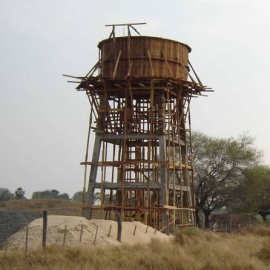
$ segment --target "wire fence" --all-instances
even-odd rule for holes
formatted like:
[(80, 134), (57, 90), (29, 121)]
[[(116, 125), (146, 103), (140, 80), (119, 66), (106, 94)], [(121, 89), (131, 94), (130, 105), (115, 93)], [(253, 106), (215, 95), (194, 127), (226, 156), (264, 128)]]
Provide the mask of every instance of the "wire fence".
[[(100, 243), (108, 238), (110, 238), (116, 241), (121, 242), (122, 227), (121, 220), (118, 219), (117, 226), (112, 227), (112, 225), (108, 226), (106, 230), (96, 225), (88, 226), (84, 224), (78, 224), (72, 227), (68, 224), (57, 225), (53, 230), (48, 226), (47, 213), (45, 210), (43, 216), (43, 224), (35, 227), (29, 225), (30, 222), (13, 222), (4, 223), (0, 221), (0, 249), (19, 248), (24, 249), (26, 253), (31, 248), (41, 247), (46, 248), (46, 245), (54, 243), (61, 246), (67, 246), (71, 245), (82, 244), (92, 246)], [(207, 228), (203, 222), (201, 228), (202, 230), (211, 231), (217, 233), (240, 233), (258, 224), (254, 221), (250, 220), (244, 221), (238, 221), (232, 218), (232, 216), (228, 216), (220, 220), (214, 219)], [(128, 234), (135, 236), (142, 233), (145, 234), (156, 234), (158, 230), (148, 226), (135, 225), (134, 225)], [(47, 242), (48, 235), (51, 237), (54, 232), (54, 242), (51, 241)], [(172, 234), (178, 231), (176, 227), (175, 230), (171, 230)], [(19, 235), (15, 237), (14, 234), (19, 231)]]
[(15, 233), (17, 232), (28, 225), (28, 223), (0, 223), (0, 247), (5, 247), (7, 246), (7, 242), (9, 238), (10, 237)]
[(214, 220), (210, 222), (208, 226), (205, 226), (205, 223), (203, 219), (199, 227), (203, 230), (210, 230), (214, 232), (223, 233), (240, 233), (259, 224), (257, 220), (253, 220), (249, 218), (246, 220), (235, 220), (233, 216), (227, 215), (225, 219), (224, 216), (220, 221), (218, 218), (212, 219)]
[[(44, 249), (51, 244), (56, 244), (60, 246), (78, 246), (76, 245), (92, 246), (98, 244), (105, 245), (109, 244), (116, 245), (116, 242), (121, 242), (122, 228), (122, 224), (120, 218), (116, 223), (112, 222), (112, 224), (109, 223), (105, 226), (100, 226), (94, 223), (78, 223), (71, 224), (65, 221), (56, 224), (49, 219), (47, 221), (47, 214), (44, 210), (43, 219), (35, 223), (27, 224), (29, 223), (16, 223), (18, 224), (4, 223), (0, 223), (0, 234), (2, 238), (1, 249), (7, 250), (10, 249), (22, 249), (26, 252), (30, 249), (43, 247)], [(133, 228), (125, 232), (125, 237), (130, 237), (137, 236), (140, 238), (143, 234), (153, 235), (157, 234), (158, 230), (142, 224), (134, 224)]]

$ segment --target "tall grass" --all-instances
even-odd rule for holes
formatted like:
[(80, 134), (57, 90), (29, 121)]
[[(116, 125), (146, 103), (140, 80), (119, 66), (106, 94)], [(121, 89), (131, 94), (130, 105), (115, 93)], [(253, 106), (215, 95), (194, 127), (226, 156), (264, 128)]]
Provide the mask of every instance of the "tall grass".
[(266, 228), (257, 228), (243, 235), (235, 235), (217, 234), (210, 232), (205, 232), (192, 228), (186, 228), (177, 233), (174, 240), (170, 242), (161, 242), (155, 239), (147, 246), (140, 245), (103, 248), (61, 247), (53, 245), (48, 247), (45, 252), (41, 249), (30, 251), (26, 253), (20, 250), (5, 250), (0, 251), (0, 269), (35, 269), (39, 270), (48, 269), (65, 269), (70, 270), (85, 269), (115, 269), (119, 270), (124, 269), (149, 269), (164, 270), (168, 269), (183, 270), (218, 270), (222, 269), (237, 270), (263, 270), (270, 269), (270, 243), (269, 234), (265, 233)]

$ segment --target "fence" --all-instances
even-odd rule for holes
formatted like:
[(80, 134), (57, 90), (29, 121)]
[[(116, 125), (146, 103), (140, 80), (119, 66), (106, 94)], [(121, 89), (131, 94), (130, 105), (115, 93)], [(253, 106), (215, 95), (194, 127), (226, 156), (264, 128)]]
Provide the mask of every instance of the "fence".
[(227, 214), (229, 215), (221, 215), (211, 219), (211, 221), (208, 227), (205, 226), (205, 223), (203, 218), (201, 224), (200, 228), (203, 230), (210, 230), (214, 232), (233, 233), (237, 233), (252, 227), (258, 224), (258, 221), (255, 219), (251, 219), (250, 215), (243, 220), (241, 220), (237, 219), (234, 215)]
[[(122, 229), (122, 224), (120, 219), (118, 219), (118, 223), (113, 222), (114, 226), (107, 224), (105, 229), (103, 225), (89, 225), (90, 223), (83, 218), (77, 217), (75, 218), (81, 218), (80, 224), (78, 223), (74, 225), (70, 219), (76, 217), (64, 217), (67, 219), (67, 223), (61, 222), (52, 224), (51, 220), (47, 221), (47, 213), (45, 210), (43, 214), (43, 219), (39, 219), (40, 224), (36, 226), (35, 221), (30, 225), (24, 222), (2, 223), (0, 222), (0, 247), (4, 249), (15, 248), (19, 248), (23, 249), (27, 252), (29, 249), (41, 247), (46, 248), (47, 244), (56, 244), (62, 246), (81, 245), (92, 246), (97, 244), (101, 244), (107, 241), (108, 244), (114, 244), (118, 242), (125, 242), (127, 237), (131, 237), (132, 239), (141, 238), (147, 238), (146, 235), (151, 236), (160, 235), (161, 233), (156, 229), (140, 223), (130, 223), (128, 234), (124, 227), (124, 239), (121, 239)], [(227, 217), (220, 220), (216, 219), (211, 223), (210, 227), (206, 228), (202, 227), (203, 230), (211, 230), (218, 233), (236, 233), (241, 232), (247, 228), (252, 227), (255, 223), (251, 220), (239, 222), (234, 219), (230, 216)], [(174, 229), (171, 225), (171, 233), (177, 232), (179, 227)], [(102, 220), (99, 220), (101, 223), (97, 222), (96, 224), (101, 224)]]
[(144, 243), (145, 240), (154, 237), (161, 237), (165, 235), (153, 228), (138, 222), (128, 222), (124, 224), (124, 232), (122, 235), (122, 224), (119, 217), (118, 222), (108, 220), (106, 221), (102, 220), (88, 221), (81, 217), (49, 216), (48, 220), (45, 212), (42, 219), (38, 219), (29, 224), (19, 223), (18, 226), (19, 231), (15, 233), (14, 226), (11, 231), (6, 231), (11, 228), (11, 224), (1, 224), (0, 230), (1, 228), (0, 234), (3, 238), (2, 249), (24, 249), (26, 253), (30, 249), (40, 248), (41, 247), (46, 248), (47, 245), (56, 244), (60, 246), (73, 246), (82, 245), (86, 246), (105, 245), (119, 245), (119, 242), (126, 243), (130, 241), (140, 243)]

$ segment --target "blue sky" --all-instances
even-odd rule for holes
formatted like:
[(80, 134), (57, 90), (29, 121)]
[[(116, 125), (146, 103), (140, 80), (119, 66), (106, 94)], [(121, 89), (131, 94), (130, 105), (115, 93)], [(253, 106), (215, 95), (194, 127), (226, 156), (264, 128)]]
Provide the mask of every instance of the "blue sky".
[[(75, 84), (68, 84), (62, 74), (85, 75), (96, 62), (98, 58), (97, 43), (109, 36), (111, 29), (104, 24), (135, 22), (146, 22), (148, 25), (136, 27), (142, 35), (163, 37), (176, 40), (188, 44), (192, 49), (190, 60), (204, 84), (213, 88), (215, 92), (206, 97), (192, 100), (192, 128), (212, 136), (225, 137), (235, 136), (247, 132), (256, 138), (256, 146), (264, 152), (263, 163), (270, 164), (269, 123), (270, 108), (269, 104), (270, 92), (268, 83), (270, 76), (270, 2), (266, 0), (255, 1), (251, 0), (183, 0), (167, 1), (117, 0), (113, 1), (105, 0), (96, 1), (74, 0), (1, 0), (0, 5), (0, 120), (0, 186), (8, 188), (13, 192), (18, 186), (26, 190), (26, 196), (30, 198), (34, 191), (49, 189), (55, 189), (72, 195), (83, 188), (83, 169), (79, 164), (84, 158), (89, 107), (85, 93), (75, 92)], [(118, 35), (123, 35), (125, 29), (119, 28)]]

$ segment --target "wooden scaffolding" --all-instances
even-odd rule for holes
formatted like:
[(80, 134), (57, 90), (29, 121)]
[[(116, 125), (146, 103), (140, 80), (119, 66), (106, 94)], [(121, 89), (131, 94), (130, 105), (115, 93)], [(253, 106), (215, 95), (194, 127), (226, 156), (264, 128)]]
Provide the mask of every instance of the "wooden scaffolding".
[[(109, 39), (99, 42), (99, 60), (86, 76), (77, 78), (81, 80), (77, 89), (86, 93), (90, 103), (90, 115), (88, 139), (85, 160), (81, 164), (85, 166), (85, 187), (88, 180), (88, 187), (83, 200), (83, 215), (87, 218), (93, 218), (93, 211), (99, 211), (105, 219), (112, 219), (116, 212), (120, 213), (122, 220), (128, 221), (137, 220), (162, 231), (165, 227), (169, 233), (170, 226), (178, 225), (195, 225), (195, 199), (193, 177), (190, 105), (192, 97), (200, 95), (202, 91), (206, 91), (190, 63), (188, 59), (188, 54), (191, 50), (186, 44), (162, 38), (134, 36), (129, 35), (132, 25), (128, 25), (128, 36), (115, 38), (114, 27)], [(91, 133), (95, 134), (91, 160), (88, 160)], [(98, 203), (95, 197), (98, 192), (99, 196)]]

